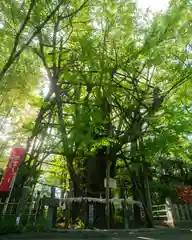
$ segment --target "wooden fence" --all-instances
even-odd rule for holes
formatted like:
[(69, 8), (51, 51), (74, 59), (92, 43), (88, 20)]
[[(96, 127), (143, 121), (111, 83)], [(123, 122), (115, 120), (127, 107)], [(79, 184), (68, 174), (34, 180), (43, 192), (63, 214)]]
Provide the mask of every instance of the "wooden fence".
[[(14, 200), (16, 199), (12, 199), (9, 201), (5, 201), (1, 199), (0, 200), (0, 220), (7, 219), (12, 219), (17, 224), (19, 224), (21, 218), (22, 223), (24, 219), (24, 225), (25, 225), (31, 222), (35, 223), (37, 219), (37, 218), (41, 213), (43, 207), (44, 209), (44, 206), (42, 206), (42, 202), (39, 195), (38, 197), (37, 197), (37, 198), (27, 202), (26, 202), (23, 206), (21, 202)], [(20, 214), (21, 210), (22, 208), (22, 214)]]

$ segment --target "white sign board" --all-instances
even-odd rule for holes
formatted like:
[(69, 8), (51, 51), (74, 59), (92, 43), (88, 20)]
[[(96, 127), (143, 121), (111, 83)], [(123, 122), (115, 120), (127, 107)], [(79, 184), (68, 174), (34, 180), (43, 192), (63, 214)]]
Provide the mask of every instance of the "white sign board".
[[(110, 178), (109, 179), (109, 188), (116, 189), (117, 187), (116, 179)], [(104, 180), (104, 186), (106, 189), (106, 177)]]

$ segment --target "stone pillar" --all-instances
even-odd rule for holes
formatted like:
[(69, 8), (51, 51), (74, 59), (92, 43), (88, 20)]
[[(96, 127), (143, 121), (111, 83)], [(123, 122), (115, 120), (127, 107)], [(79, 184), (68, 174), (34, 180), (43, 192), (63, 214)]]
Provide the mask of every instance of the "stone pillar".
[(89, 211), (88, 222), (89, 228), (93, 228), (94, 218), (94, 203), (90, 203), (88, 204), (89, 208), (89, 210), (88, 213)]
[(133, 227), (134, 223), (134, 216), (133, 209), (134, 209), (132, 204), (128, 204), (127, 206), (128, 218), (128, 224), (129, 228), (133, 228), (134, 226)]
[(128, 215), (127, 212), (127, 203), (125, 198), (124, 201), (124, 205), (123, 203), (124, 211), (124, 227), (125, 229), (129, 229)]
[(180, 220), (186, 220), (184, 209), (182, 204), (178, 204), (179, 212), (180, 216)]
[(190, 219), (192, 220), (192, 204), (189, 204), (188, 206), (190, 215)]
[(172, 216), (174, 216), (172, 203), (170, 198), (166, 198), (166, 203), (167, 217), (168, 225), (174, 227), (174, 217)]
[(175, 222), (176, 222), (180, 221), (180, 217), (178, 209), (177, 204), (174, 204), (172, 205), (174, 209), (174, 217), (173, 215)]
[(185, 214), (187, 218), (186, 220), (191, 220), (190, 214), (188, 206), (188, 204), (185, 204), (183, 205)]
[[(45, 229), (45, 231), (49, 232), (53, 226), (54, 215), (55, 211), (55, 206), (49, 205), (48, 210), (46, 222)], [(54, 199), (55, 199), (55, 187), (51, 187), (51, 200)]]

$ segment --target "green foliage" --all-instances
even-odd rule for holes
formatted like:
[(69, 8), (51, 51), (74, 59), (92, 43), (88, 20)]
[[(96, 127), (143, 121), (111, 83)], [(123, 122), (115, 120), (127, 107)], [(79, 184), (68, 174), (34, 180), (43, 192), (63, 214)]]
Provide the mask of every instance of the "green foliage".
[(50, 164), (48, 165), (45, 164), (42, 168), (44, 177), (45, 177), (45, 184), (49, 184), (48, 185), (61, 187), (63, 189), (68, 190), (69, 184), (69, 176), (65, 160), (62, 156), (52, 156), (51, 158), (50, 156), (48, 163)]
[[(186, 182), (171, 166), (168, 160), (179, 159), (182, 163), (191, 162), (191, 144), (189, 137), (192, 128), (191, 117), (191, 78), (192, 74), (190, 41), (191, 35), (191, 8), (186, 1), (172, 1), (169, 8), (166, 12), (157, 14), (145, 23), (136, 10), (136, 4), (128, 0), (111, 1), (98, 1), (86, 2), (86, 6), (81, 7), (81, 1), (71, 1), (67, 6), (64, 1), (53, 16), (43, 27), (22, 53), (18, 61), (14, 61), (0, 83), (2, 104), (0, 115), (5, 120), (9, 119), (14, 126), (9, 143), (17, 139), (23, 141), (33, 132), (33, 141), (37, 137), (36, 147), (39, 152), (39, 159), (43, 159), (43, 153), (50, 152), (46, 160), (51, 165), (42, 167), (45, 178), (45, 182), (51, 185), (58, 179), (60, 187), (68, 189), (69, 183), (69, 177), (73, 180), (80, 179), (86, 170), (86, 160), (92, 155), (104, 159), (109, 154), (115, 166), (122, 169), (116, 171), (120, 182), (132, 181), (132, 174), (141, 175), (143, 165), (147, 163), (152, 172), (155, 166), (157, 170), (150, 174), (151, 180), (151, 187), (159, 185), (158, 191), (168, 194), (169, 190), (164, 188), (165, 180), (171, 181), (170, 185), (175, 187), (176, 182)], [(20, 23), (23, 18), (14, 2), (12, 10), (9, 3), (3, 5), (4, 25), (0, 32), (2, 39), (0, 46), (0, 51), (3, 57), (0, 68), (2, 68), (9, 57), (16, 35), (12, 29), (19, 30)], [(57, 5), (57, 1), (42, 1), (35, 4), (30, 20), (19, 39), (18, 47), (22, 46), (26, 41), (24, 36), (29, 37), (31, 32)], [(51, 87), (50, 94), (44, 103), (42, 95), (36, 97), (35, 88), (41, 88), (39, 77), (46, 78), (49, 82)], [(21, 111), (27, 103), (32, 107), (33, 113), (30, 117)], [(42, 117), (39, 121), (39, 126), (34, 130), (36, 113), (40, 108)], [(27, 176), (32, 169), (21, 169), (20, 176)], [(26, 14), (29, 5), (28, 0), (22, 11)], [(165, 179), (164, 171), (171, 175), (171, 179)], [(32, 173), (35, 180), (38, 174)], [(37, 141), (42, 141), (42, 147)], [(177, 164), (177, 171), (181, 170)], [(14, 13), (12, 18), (10, 10)], [(126, 163), (130, 165), (128, 170)]]
[(8, 162), (8, 156), (1, 156), (0, 159), (0, 169), (2, 169), (3, 170), (6, 166)]
[(79, 218), (78, 220), (77, 218), (76, 223), (75, 229), (84, 229), (84, 224)]
[(3, 218), (0, 219), (0, 235), (4, 235), (17, 233), (28, 232), (43, 232), (44, 230), (45, 219), (42, 218), (35, 221), (32, 218), (26, 225), (26, 223), (28, 216), (22, 216), (20, 225), (16, 225), (16, 216), (10, 216), (8, 215)]
[(12, 233), (18, 233), (22, 232), (21, 228), (20, 227), (16, 225), (15, 218), (16, 217), (8, 216), (7, 218), (7, 215), (4, 219), (0, 219), (0, 235), (4, 235)]

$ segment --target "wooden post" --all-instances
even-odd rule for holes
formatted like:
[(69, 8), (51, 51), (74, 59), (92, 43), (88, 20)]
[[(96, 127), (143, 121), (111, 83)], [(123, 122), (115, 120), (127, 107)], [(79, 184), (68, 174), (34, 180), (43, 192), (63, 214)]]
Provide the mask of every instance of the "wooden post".
[[(53, 225), (53, 220), (55, 207), (50, 205), (49, 204), (48, 210), (46, 222), (45, 231), (49, 232), (51, 229)], [(55, 187), (51, 187), (51, 199), (54, 199), (55, 197)]]

